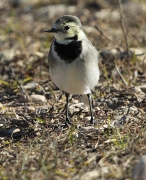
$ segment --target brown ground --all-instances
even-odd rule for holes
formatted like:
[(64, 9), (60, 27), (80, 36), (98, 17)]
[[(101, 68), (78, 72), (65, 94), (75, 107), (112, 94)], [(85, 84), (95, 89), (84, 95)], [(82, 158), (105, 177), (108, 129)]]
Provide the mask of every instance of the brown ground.
[[(120, 9), (118, 1), (76, 1), (42, 0), (24, 1), (10, 0), (10, 4), (5, 0), (0, 3), (0, 22), (1, 26), (0, 31), (0, 179), (5, 180), (41, 180), (92, 180), (96, 179), (105, 180), (128, 180), (132, 179), (132, 172), (140, 157), (146, 154), (146, 44), (146, 4), (145, 0), (132, 0), (122, 4)], [(64, 94), (52, 84), (48, 71), (47, 55), (53, 36), (42, 32), (44, 30), (50, 28), (55, 20), (65, 14), (70, 14), (78, 16), (81, 20), (86, 34), (100, 53), (100, 60), (99, 64), (101, 73), (100, 81), (93, 92), (94, 102), (94, 113), (96, 124), (94, 127), (88, 126), (90, 114), (87, 109), (83, 108), (80, 97), (74, 96), (70, 100), (70, 117), (75, 127), (64, 128), (65, 116), (64, 110), (65, 102), (65, 98)]]

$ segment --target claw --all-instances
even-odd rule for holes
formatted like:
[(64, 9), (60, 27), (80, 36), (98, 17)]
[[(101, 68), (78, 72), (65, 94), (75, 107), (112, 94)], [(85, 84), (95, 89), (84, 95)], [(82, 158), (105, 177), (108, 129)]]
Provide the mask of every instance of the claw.
[(95, 125), (95, 123), (94, 118), (91, 118), (90, 123), (91, 125)]
[(70, 118), (66, 118), (65, 126), (69, 127), (68, 126), (70, 125), (73, 126), (72, 122), (68, 119)]

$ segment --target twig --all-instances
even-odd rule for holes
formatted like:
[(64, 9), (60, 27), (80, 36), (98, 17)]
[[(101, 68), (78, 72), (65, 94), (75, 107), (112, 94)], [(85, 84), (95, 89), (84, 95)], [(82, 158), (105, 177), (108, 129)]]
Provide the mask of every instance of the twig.
[(116, 70), (120, 76), (125, 85), (128, 87), (128, 84), (120, 72), (118, 67), (115, 65)]
[(16, 81), (20, 88), (23, 94), (26, 95), (26, 93), (22, 86), (19, 82), (17, 78), (16, 77), (15, 73), (12, 67), (10, 67), (14, 80)]
[(121, 0), (118, 0), (119, 2), (120, 18), (121, 26), (124, 38), (126, 46), (126, 50), (129, 55), (128, 51), (129, 53), (129, 45), (127, 35), (127, 33), (124, 22), (124, 17), (122, 5)]
[(106, 39), (111, 42), (112, 40), (108, 38), (102, 30), (96, 25), (95, 27), (98, 32), (99, 30), (100, 35), (104, 37)]
[(29, 120), (31, 119), (28, 119), (26, 115), (20, 111), (19, 114), (19, 115), (23, 116), (28, 123), (30, 124), (34, 123), (33, 124), (35, 123), (32, 121)]

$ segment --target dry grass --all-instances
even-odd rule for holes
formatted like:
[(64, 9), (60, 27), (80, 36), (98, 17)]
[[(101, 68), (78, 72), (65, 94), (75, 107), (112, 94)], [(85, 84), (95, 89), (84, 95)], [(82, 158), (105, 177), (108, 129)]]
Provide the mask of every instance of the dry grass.
[[(0, 144), (0, 179), (5, 180), (17, 180), (37, 179), (46, 180), (50, 179), (61, 180), (66, 179), (70, 180), (105, 179), (111, 180), (115, 179), (120, 180), (127, 180), (131, 179), (131, 174), (140, 157), (146, 153), (146, 85), (146, 54), (145, 49), (146, 39), (145, 32), (146, 24), (145, 19), (146, 15), (146, 11), (137, 10), (137, 12), (131, 11), (130, 15), (123, 4), (121, 10), (122, 15), (120, 19), (119, 5), (101, 1), (95, 6), (94, 1), (80, 3), (77, 1), (65, 1), (68, 7), (61, 6), (57, 9), (59, 1), (50, 1), (49, 5), (56, 3), (55, 10), (45, 8), (48, 4), (46, 0), (15, 4), (0, 3), (1, 11), (0, 48), (1, 48), (0, 57)], [(96, 124), (95, 127), (88, 127), (89, 115), (88, 111), (81, 106), (79, 97), (73, 96), (70, 100), (70, 117), (75, 126), (68, 128), (64, 128), (65, 114), (64, 115), (65, 97), (51, 82), (48, 71), (47, 55), (50, 44), (53, 38), (52, 36), (42, 33), (42, 30), (47, 29), (51, 26), (55, 19), (66, 13), (77, 15), (82, 21), (86, 33), (95, 46), (99, 49), (101, 55), (100, 62), (101, 77), (98, 85), (93, 93), (94, 101), (94, 112)], [(139, 2), (137, 8), (146, 7), (145, 1), (140, 2), (135, 0), (130, 2)], [(74, 9), (74, 7), (70, 8), (70, 4), (79, 7)], [(110, 15), (102, 17), (107, 11)]]

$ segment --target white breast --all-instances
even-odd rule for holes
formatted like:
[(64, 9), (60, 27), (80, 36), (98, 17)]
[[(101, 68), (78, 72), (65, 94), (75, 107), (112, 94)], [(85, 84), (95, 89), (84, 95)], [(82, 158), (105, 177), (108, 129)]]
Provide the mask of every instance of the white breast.
[(97, 56), (97, 52), (93, 46), (87, 41), (86, 41), (82, 43), (83, 48), (83, 52), (80, 56), (80, 57), (75, 60), (71, 63), (67, 63), (59, 58), (54, 50), (54, 48), (52, 45), (51, 51), (53, 51), (53, 57), (51, 61), (48, 62), (53, 64), (53, 66), (50, 65), (49, 71), (52, 80), (57, 87), (66, 92), (72, 94), (86, 94), (91, 93), (91, 91), (97, 83), (99, 79), (99, 73)]

